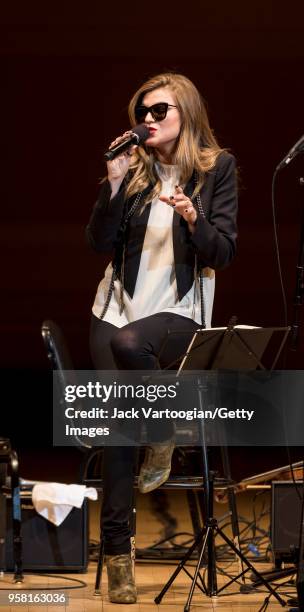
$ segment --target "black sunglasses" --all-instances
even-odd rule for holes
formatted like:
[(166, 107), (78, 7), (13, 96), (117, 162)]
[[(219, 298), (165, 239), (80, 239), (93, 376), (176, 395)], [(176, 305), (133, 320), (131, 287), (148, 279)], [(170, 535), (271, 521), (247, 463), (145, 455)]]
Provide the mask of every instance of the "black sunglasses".
[(160, 102), (153, 105), (149, 107), (143, 106), (145, 105), (140, 105), (135, 108), (135, 114), (136, 120), (139, 124), (145, 120), (147, 114), (150, 112), (152, 116), (155, 121), (161, 121), (165, 119), (167, 114), (168, 108), (171, 107), (178, 108), (174, 105), (170, 104), (166, 102)]

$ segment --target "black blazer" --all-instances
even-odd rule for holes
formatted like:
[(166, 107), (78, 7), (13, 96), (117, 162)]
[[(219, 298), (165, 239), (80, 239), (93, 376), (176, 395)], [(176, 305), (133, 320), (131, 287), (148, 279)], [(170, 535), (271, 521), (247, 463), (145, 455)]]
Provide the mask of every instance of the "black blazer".
[[(198, 214), (194, 232), (190, 234), (187, 222), (176, 212), (173, 216), (173, 243), (176, 279), (179, 301), (190, 290), (194, 279), (195, 253), (199, 263), (202, 267), (210, 267), (214, 269), (226, 267), (235, 255), (237, 231), (236, 221), (237, 209), (237, 190), (235, 166), (235, 158), (227, 152), (223, 152), (219, 155), (215, 167), (206, 174), (205, 181), (201, 191), (201, 200), (205, 216)], [(87, 238), (92, 247), (99, 252), (109, 252), (118, 245), (122, 219), (134, 201), (135, 196), (126, 201), (124, 196), (125, 184), (123, 183), (118, 193), (111, 199), (111, 187), (107, 180), (102, 184), (99, 196), (86, 229)], [(141, 213), (137, 211), (130, 219), (127, 230), (126, 243), (124, 286), (131, 298), (134, 292), (151, 204), (147, 203)], [(183, 191), (189, 198), (193, 194), (195, 185), (193, 176)], [(197, 210), (196, 199), (192, 202)]]

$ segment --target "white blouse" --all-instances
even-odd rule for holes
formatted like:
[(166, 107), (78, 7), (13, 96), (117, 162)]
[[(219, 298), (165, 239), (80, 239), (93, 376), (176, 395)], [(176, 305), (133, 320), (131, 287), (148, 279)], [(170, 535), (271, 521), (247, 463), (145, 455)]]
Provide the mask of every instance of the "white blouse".
[[(143, 245), (135, 289), (132, 299), (124, 288), (124, 311), (119, 315), (120, 280), (115, 280), (114, 288), (108, 308), (103, 320), (113, 324), (119, 328), (131, 322), (160, 312), (170, 312), (193, 319), (196, 323), (201, 324), (201, 313), (199, 283), (198, 279), (195, 279), (193, 285), (181, 301), (178, 301), (177, 287), (175, 274), (172, 229), (174, 208), (156, 198), (152, 202)], [(156, 162), (156, 169), (162, 182), (161, 195), (171, 196), (175, 190), (175, 185), (179, 184), (178, 166), (163, 164)], [(214, 296), (215, 278), (214, 270), (206, 267), (203, 272), (204, 304), (206, 327), (211, 327), (211, 320)], [(106, 268), (104, 277), (99, 284), (92, 310), (95, 317), (100, 317), (107, 296), (112, 273), (112, 262)]]

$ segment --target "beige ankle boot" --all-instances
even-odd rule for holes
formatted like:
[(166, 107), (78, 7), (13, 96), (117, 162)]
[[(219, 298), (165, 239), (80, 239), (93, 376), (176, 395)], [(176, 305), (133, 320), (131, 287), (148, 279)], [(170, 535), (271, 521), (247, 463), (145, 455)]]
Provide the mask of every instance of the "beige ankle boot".
[(144, 461), (140, 470), (138, 482), (138, 487), (141, 493), (147, 493), (157, 488), (167, 480), (170, 474), (171, 468), (171, 460), (175, 445), (173, 440), (154, 444), (147, 447), (146, 449)]
[(128, 604), (135, 603), (137, 598), (137, 594), (132, 569), (132, 565), (131, 554), (123, 554), (119, 555), (105, 555), (105, 562), (107, 567), (108, 581), (108, 592), (110, 601), (114, 603), (121, 603)]

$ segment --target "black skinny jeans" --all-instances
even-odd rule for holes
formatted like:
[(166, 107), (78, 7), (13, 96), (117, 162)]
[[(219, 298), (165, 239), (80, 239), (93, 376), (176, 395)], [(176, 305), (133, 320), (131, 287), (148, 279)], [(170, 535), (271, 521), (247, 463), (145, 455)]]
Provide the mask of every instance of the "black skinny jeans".
[[(200, 326), (191, 319), (175, 314), (163, 312), (137, 320), (123, 327), (119, 328), (92, 315), (90, 337), (91, 355), (95, 369), (102, 370), (150, 370), (159, 369), (167, 366), (185, 352), (195, 331)], [(103, 475), (102, 529), (106, 554), (113, 555), (130, 553), (130, 540), (131, 534), (129, 521), (132, 508), (134, 468), (136, 453), (136, 446), (117, 447), (104, 446)], [(157, 357), (163, 344), (166, 339), (168, 331), (188, 333), (175, 334), (168, 341), (159, 361)]]

